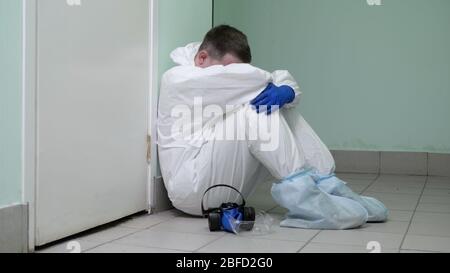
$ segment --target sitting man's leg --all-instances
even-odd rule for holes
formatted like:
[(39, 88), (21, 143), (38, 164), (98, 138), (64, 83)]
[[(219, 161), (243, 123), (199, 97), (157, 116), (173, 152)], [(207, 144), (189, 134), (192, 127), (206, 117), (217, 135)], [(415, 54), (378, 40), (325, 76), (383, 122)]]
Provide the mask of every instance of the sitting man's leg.
[(341, 180), (335, 176), (324, 178), (316, 178), (317, 184), (322, 190), (330, 194), (347, 198), (355, 201), (362, 205), (366, 209), (368, 213), (368, 222), (383, 222), (387, 221), (388, 217), (388, 210), (383, 203), (376, 199), (371, 197), (361, 196), (355, 193)]
[[(286, 220), (281, 223), (281, 226), (318, 229), (345, 229), (358, 227), (364, 224), (368, 217), (367, 211), (356, 201), (346, 198), (332, 195), (320, 189), (310, 175), (316, 173), (308, 163), (305, 157), (305, 152), (296, 139), (284, 117), (280, 112), (273, 113), (271, 116), (259, 115), (249, 107), (244, 110), (249, 150), (271, 173), (276, 178), (282, 182), (274, 185), (272, 189), (272, 194), (276, 202), (290, 211)], [(260, 127), (265, 127), (269, 133), (264, 135)], [(270, 134), (271, 140), (265, 137)]]
[(301, 115), (296, 107), (292, 108), (282, 109), (281, 112), (285, 119), (296, 141), (297, 145), (303, 149), (307, 163), (319, 174), (323, 176), (334, 174), (335, 169), (335, 161), (330, 151), (311, 127)]
[(336, 177), (331, 175), (334, 173), (335, 165), (334, 159), (326, 146), (320, 139), (314, 131), (298, 112), (298, 110), (294, 108), (284, 109), (281, 111), (294, 135), (298, 145), (303, 148), (307, 162), (317, 171), (317, 176), (314, 177), (319, 187), (324, 191), (333, 195), (348, 198), (357, 202), (365, 208), (368, 212), (369, 217), (368, 222), (382, 222), (387, 220), (388, 214), (387, 208), (379, 201), (373, 198), (361, 196), (355, 193), (342, 181)]
[(365, 208), (369, 215), (368, 222), (382, 222), (387, 220), (388, 212), (387, 208), (379, 201), (370, 197), (361, 196), (355, 193), (342, 181), (338, 178), (330, 175), (334, 173), (335, 163), (333, 157), (327, 148), (314, 131), (298, 112), (298, 110), (294, 108), (281, 110), (294, 135), (298, 145), (302, 147), (305, 152), (306, 161), (316, 170), (318, 175), (314, 177), (319, 187), (324, 191), (332, 195), (348, 198), (357, 202)]

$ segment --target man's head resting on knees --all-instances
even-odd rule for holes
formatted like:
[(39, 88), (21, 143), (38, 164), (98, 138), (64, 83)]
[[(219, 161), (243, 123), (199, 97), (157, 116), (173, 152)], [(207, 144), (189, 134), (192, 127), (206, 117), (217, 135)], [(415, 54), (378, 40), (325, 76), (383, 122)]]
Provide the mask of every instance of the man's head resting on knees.
[(251, 50), (246, 35), (237, 29), (227, 25), (220, 25), (210, 30), (206, 35), (195, 57), (195, 65), (198, 67), (204, 68), (215, 65), (224, 65), (224, 66), (235, 63), (250, 63), (252, 59)]

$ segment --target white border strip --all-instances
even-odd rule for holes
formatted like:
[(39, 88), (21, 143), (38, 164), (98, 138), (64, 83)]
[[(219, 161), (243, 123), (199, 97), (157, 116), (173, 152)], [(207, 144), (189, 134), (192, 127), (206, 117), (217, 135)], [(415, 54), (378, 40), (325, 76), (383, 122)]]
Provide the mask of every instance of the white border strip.
[(35, 224), (36, 168), (36, 120), (37, 78), (36, 74), (37, 56), (37, 4), (36, 0), (22, 0), (23, 6), (23, 64), (22, 86), (23, 90), (22, 94), (23, 98), (22, 113), (23, 126), (22, 131), (22, 181), (23, 189), (22, 194), (23, 202), (28, 203), (28, 247), (29, 251), (34, 251), (35, 243)]
[(158, 93), (159, 61), (158, 30), (159, 26), (158, 5), (159, 0), (150, 0), (150, 33), (149, 35), (150, 39), (149, 43), (150, 49), (150, 73), (149, 78), (150, 82), (149, 115), (149, 122), (150, 124), (149, 133), (152, 138), (151, 149), (151, 162), (149, 167), (148, 184), (148, 197), (149, 213), (151, 213), (153, 208), (155, 208), (156, 204), (154, 177), (158, 175), (158, 167), (157, 146), (156, 142), (157, 138), (157, 115), (159, 92)]

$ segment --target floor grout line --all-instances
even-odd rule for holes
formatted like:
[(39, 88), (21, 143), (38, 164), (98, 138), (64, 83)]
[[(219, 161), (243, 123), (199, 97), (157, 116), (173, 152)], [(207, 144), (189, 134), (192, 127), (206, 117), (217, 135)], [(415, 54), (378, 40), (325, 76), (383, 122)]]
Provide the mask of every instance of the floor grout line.
[(382, 174), (378, 173), (376, 178), (367, 186), (366, 187), (361, 193), (360, 195), (364, 194), (368, 189), (374, 185), (377, 180), (382, 176), (380, 175)]
[(194, 250), (193, 253), (197, 253), (200, 249), (204, 248), (221, 239), (225, 237), (225, 233), (224, 235), (218, 237), (217, 239), (213, 240), (210, 242)]
[(195, 251), (189, 251), (180, 249), (172, 248), (166, 248), (154, 246), (144, 246), (138, 245), (127, 243), (117, 243), (117, 244), (125, 246), (129, 246), (145, 248), (149, 249), (150, 248), (156, 249), (167, 250), (177, 251), (193, 253)]
[(319, 230), (316, 234), (305, 243), (296, 253), (299, 253), (307, 247), (323, 230)]
[[(165, 248), (153, 246), (143, 246), (130, 244), (124, 243), (116, 243), (117, 245), (135, 247), (143, 248), (148, 249), (156, 249), (167, 250), (174, 251), (191, 252), (192, 254), (192, 251), (189, 251), (178, 249)], [(88, 251), (93, 250), (97, 248), (107, 244), (113, 243), (115, 242), (109, 242), (111, 243), (107, 243), (88, 249), (90, 250), (83, 251), (83, 253), (86, 253)]]
[[(94, 249), (110, 243), (112, 243), (119, 240), (124, 238), (138, 233), (149, 229), (154, 227), (158, 225), (168, 221), (174, 218), (179, 217), (177, 216), (163, 220), (163, 222), (151, 225), (151, 226), (142, 229), (140, 228), (135, 228), (117, 225), (117, 226), (114, 227), (119, 227), (136, 230), (137, 231), (128, 234), (111, 240), (100, 244), (92, 248), (82, 251), (83, 253), (87, 251), (92, 250)], [(87, 242), (91, 242), (89, 241), (85, 240)], [(96, 243), (92, 241), (90, 241), (93, 243)], [(155, 213), (154, 217), (156, 215)], [(82, 238), (77, 238), (80, 239)]]
[[(136, 229), (136, 231), (120, 237), (114, 239), (100, 244), (94, 247), (89, 249), (90, 250), (92, 250), (99, 247), (107, 244), (112, 243), (115, 241), (117, 241), (126, 237), (133, 235), (142, 231), (144, 231), (140, 229)], [(94, 243), (96, 242), (86, 240), (86, 242), (90, 242)], [(87, 250), (85, 251), (83, 251), (83, 253), (87, 251), (89, 251)]]
[(378, 174), (380, 176), (382, 172), (382, 158), (383, 154), (382, 152), (378, 152), (379, 155)]
[(400, 249), (400, 253), (402, 251), (415, 251), (423, 253), (442, 253), (444, 252), (436, 251), (424, 250), (416, 249), (410, 248), (412, 249)]
[[(126, 237), (131, 236), (140, 232), (145, 231), (149, 231), (153, 228), (159, 225), (178, 217), (179, 216), (175, 216), (175, 217), (168, 219), (167, 219), (160, 223), (156, 224), (153, 225), (143, 229), (136, 229), (136, 232), (131, 233), (124, 236), (119, 237), (110, 241), (103, 243), (95, 247), (89, 249), (89, 251), (107, 244), (113, 243)], [(185, 250), (156, 247), (152, 247), (150, 248), (165, 249), (177, 251), (182, 251), (186, 252)], [(203, 235), (201, 234), (191, 233), (175, 232), (171, 232), (174, 233), (188, 234), (197, 235)], [(133, 245), (131, 244), (121, 243), (121, 245), (133, 246), (142, 247), (142, 246)], [(215, 240), (214, 239), (211, 243), (223, 237), (222, 235)], [(145, 247), (148, 248), (150, 247)]]
[(410, 221), (407, 229), (404, 235), (400, 245), (400, 251), (403, 250), (403, 246), (405, 242), (407, 236), (411, 228), (412, 222), (413, 224), (414, 216), (416, 215), (417, 209), (418, 208), (420, 204), (420, 200), (421, 200), (425, 191), (426, 187), (428, 183), (429, 177), (427, 176), (426, 180), (422, 189), (422, 191), (420, 195), (414, 210)]

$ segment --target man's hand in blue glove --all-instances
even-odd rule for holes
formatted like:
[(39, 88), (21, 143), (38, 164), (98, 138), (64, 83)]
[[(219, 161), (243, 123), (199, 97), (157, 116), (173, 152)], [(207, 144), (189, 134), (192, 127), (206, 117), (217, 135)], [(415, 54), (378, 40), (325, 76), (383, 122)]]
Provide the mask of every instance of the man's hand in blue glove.
[(273, 112), (281, 108), (287, 104), (293, 102), (295, 98), (295, 92), (291, 87), (287, 86), (282, 86), (278, 87), (272, 83), (270, 83), (263, 92), (253, 100), (250, 102), (256, 109), (257, 113), (262, 113), (267, 112), (267, 115), (269, 115)]

